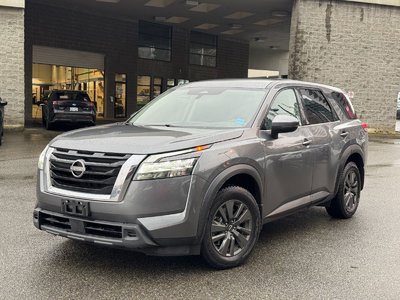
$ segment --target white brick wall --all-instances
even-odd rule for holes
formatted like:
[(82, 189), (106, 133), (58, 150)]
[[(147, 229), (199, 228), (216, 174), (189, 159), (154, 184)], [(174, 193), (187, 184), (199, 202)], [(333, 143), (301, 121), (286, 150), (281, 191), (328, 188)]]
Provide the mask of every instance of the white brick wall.
[(334, 0), (295, 0), (292, 18), (290, 44), (289, 74), (290, 78), (324, 83), (340, 87), (348, 91), (353, 91), (355, 96), (353, 102), (356, 109), (361, 119), (368, 122), (371, 128), (384, 132), (393, 132), (396, 124), (396, 98), (400, 88), (400, 7), (394, 7), (379, 5), (346, 2)]
[(6, 127), (23, 127), (24, 123), (24, 9), (12, 8), (0, 6), (0, 97), (4, 100), (8, 101), (8, 105), (5, 108), (5, 123)]

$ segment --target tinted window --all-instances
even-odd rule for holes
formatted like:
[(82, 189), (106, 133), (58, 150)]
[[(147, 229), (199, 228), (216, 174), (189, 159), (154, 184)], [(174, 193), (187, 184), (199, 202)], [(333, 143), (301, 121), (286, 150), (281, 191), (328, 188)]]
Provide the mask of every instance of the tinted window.
[(337, 92), (333, 92), (332, 91), (331, 96), (336, 102), (342, 111), (345, 116), (349, 119), (356, 119), (357, 117), (353, 107), (349, 99), (342, 93)]
[(269, 130), (271, 129), (272, 121), (277, 115), (288, 115), (296, 117), (301, 124), (301, 119), (300, 110), (295, 93), (292, 89), (287, 89), (282, 91), (275, 97), (267, 115), (265, 121), (265, 129)]
[(199, 65), (214, 67), (216, 66), (217, 44), (217, 38), (215, 35), (211, 35), (203, 33), (192, 31), (190, 39), (190, 64), (194, 64)]
[(142, 58), (169, 61), (170, 61), (171, 57), (171, 27), (147, 22), (140, 21), (139, 24), (138, 57)]
[(80, 101), (89, 102), (90, 100), (89, 96), (85, 93), (78, 92), (58, 91), (52, 93), (50, 98), (52, 101), (61, 100), (59, 101), (67, 100)]
[(300, 89), (300, 91), (304, 108), (305, 115), (307, 120), (309, 124), (315, 124), (322, 123), (331, 122), (335, 121), (335, 117), (329, 104), (321, 92), (317, 90), (309, 89)]
[(264, 89), (221, 88), (217, 87), (181, 87), (163, 94), (151, 102), (132, 118), (129, 122), (135, 125), (147, 126), (164, 125), (183, 127), (206, 127), (221, 128), (244, 127), (249, 126), (264, 99), (265, 93)]

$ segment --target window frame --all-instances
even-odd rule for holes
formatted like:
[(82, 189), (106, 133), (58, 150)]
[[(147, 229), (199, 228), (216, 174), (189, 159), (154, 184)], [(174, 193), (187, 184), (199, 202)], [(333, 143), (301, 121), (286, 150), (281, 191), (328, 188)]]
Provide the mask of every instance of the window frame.
[(287, 86), (282, 88), (275, 92), (275, 94), (270, 102), (266, 111), (261, 121), (261, 130), (267, 131), (271, 131), (271, 129), (265, 129), (265, 121), (271, 109), (273, 104), (280, 93), (286, 90), (292, 90), (295, 96), (297, 104), (299, 105), (299, 111), (300, 115), (299, 126), (300, 127), (304, 126), (306, 121), (302, 103), (303, 102), (299, 100), (299, 95), (297, 91), (295, 86)]
[[(172, 41), (173, 29), (171, 26), (145, 21), (140, 20), (138, 26), (137, 50), (137, 54), (139, 59), (143, 59), (148, 60), (166, 62), (171, 62), (172, 60)], [(139, 48), (145, 48), (149, 49), (153, 48), (157, 50), (169, 51), (169, 58), (168, 60), (160, 59), (155, 58), (141, 57), (139, 52)], [(169, 41), (169, 49), (164, 47), (149, 47), (141, 42), (140, 36), (155, 37), (160, 38)], [(141, 31), (141, 23), (143, 27), (144, 26), (146, 26), (142, 24), (150, 24), (158, 26), (167, 28), (169, 32), (169, 37), (167, 37), (157, 34), (153, 34), (146, 32)]]
[[(301, 107), (304, 117), (304, 121), (305, 121), (303, 126), (310, 126), (315, 125), (328, 124), (340, 121), (340, 119), (337, 114), (336, 110), (335, 110), (325, 94), (321, 89), (317, 87), (305, 86), (297, 86), (295, 89), (299, 99), (300, 99)], [(305, 111), (305, 108), (301, 91), (300, 92), (301, 89), (318, 91), (320, 93), (327, 103), (332, 113), (333, 119), (335, 120), (326, 122), (318, 123), (310, 123), (307, 117), (307, 115)]]

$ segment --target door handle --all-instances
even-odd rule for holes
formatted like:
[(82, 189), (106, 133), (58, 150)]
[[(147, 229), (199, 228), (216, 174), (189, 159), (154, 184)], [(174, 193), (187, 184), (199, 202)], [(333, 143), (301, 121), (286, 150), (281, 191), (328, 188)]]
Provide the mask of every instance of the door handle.
[(345, 131), (344, 131), (339, 135), (344, 138), (348, 136), (349, 132)]
[(305, 146), (307, 146), (311, 144), (312, 140), (305, 138), (302, 144)]

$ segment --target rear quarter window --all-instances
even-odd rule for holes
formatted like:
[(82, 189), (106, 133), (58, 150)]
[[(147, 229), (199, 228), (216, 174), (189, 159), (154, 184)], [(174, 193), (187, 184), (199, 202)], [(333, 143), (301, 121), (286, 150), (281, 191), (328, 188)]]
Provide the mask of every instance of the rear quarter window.
[(357, 119), (357, 115), (351, 102), (348, 98), (347, 96), (342, 93), (338, 92), (331, 92), (331, 97), (336, 103), (339, 107), (343, 114), (347, 119)]

